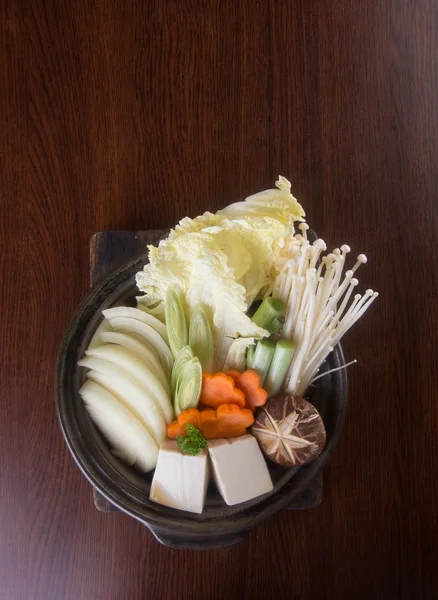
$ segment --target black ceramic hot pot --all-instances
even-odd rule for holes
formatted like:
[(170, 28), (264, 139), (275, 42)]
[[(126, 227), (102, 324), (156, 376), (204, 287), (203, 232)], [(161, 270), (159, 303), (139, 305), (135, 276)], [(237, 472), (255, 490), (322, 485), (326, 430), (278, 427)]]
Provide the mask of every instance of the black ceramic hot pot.
[[(106, 442), (89, 418), (78, 392), (84, 378), (83, 369), (77, 366), (77, 362), (83, 355), (102, 317), (102, 310), (121, 303), (133, 306), (136, 293), (135, 275), (147, 261), (147, 254), (143, 254), (112, 272), (92, 290), (79, 307), (64, 337), (58, 359), (56, 385), (56, 401), (60, 425), (68, 447), (78, 466), (93, 486), (113, 505), (146, 525), (161, 543), (175, 547), (198, 549), (224, 547), (238, 542), (263, 520), (288, 507), (295, 498), (306, 491), (327, 465), (341, 432), (347, 401), (347, 379), (345, 370), (338, 371), (320, 379), (306, 396), (318, 409), (324, 421), (327, 434), (327, 443), (322, 453), (313, 463), (297, 469), (285, 468), (268, 461), (274, 487), (272, 492), (262, 497), (231, 507), (226, 505), (212, 483), (209, 488), (203, 513), (199, 515), (168, 508), (149, 501), (149, 492), (152, 474), (142, 474), (124, 464), (112, 455)], [(344, 364), (342, 349), (338, 344), (323, 366), (324, 371)]]

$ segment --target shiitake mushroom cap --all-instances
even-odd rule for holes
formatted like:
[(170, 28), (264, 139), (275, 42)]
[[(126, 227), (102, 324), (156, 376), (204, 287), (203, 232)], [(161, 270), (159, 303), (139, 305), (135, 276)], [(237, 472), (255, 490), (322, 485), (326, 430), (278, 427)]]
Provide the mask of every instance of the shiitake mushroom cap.
[(282, 394), (269, 400), (258, 412), (256, 419), (251, 429), (265, 455), (274, 462), (281, 465), (291, 467), (301, 466), (316, 459), (323, 449), (326, 442), (326, 433), (324, 424), (321, 417), (315, 407), (308, 401), (303, 398), (286, 394)]

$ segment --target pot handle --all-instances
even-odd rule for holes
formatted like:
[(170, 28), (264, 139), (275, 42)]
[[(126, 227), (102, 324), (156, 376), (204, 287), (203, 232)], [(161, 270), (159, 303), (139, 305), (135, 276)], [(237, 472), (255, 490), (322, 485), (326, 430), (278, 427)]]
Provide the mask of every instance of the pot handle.
[(293, 498), (287, 507), (287, 510), (302, 510), (316, 507), (322, 502), (323, 494), (323, 480), (322, 473), (321, 473), (315, 477), (307, 489), (297, 496)]
[(148, 523), (142, 522), (151, 532), (160, 544), (169, 547), (177, 549), (202, 550), (216, 550), (234, 545), (245, 539), (248, 535), (248, 531), (231, 534), (208, 535), (190, 534), (186, 532), (181, 536), (176, 531), (168, 532), (158, 527), (152, 526)]
[(111, 503), (99, 492), (93, 487), (93, 499), (96, 509), (102, 512), (122, 512), (118, 508)]
[[(179, 536), (177, 532), (170, 532), (157, 527), (151, 526), (148, 522), (139, 521), (149, 529), (154, 536), (162, 545), (179, 549), (205, 550), (222, 548), (236, 544), (242, 540), (247, 536), (247, 532), (230, 535), (214, 536), (201, 536), (197, 534)], [(93, 495), (94, 503), (97, 509), (102, 512), (122, 512), (112, 504), (102, 495), (97, 490), (93, 488)]]

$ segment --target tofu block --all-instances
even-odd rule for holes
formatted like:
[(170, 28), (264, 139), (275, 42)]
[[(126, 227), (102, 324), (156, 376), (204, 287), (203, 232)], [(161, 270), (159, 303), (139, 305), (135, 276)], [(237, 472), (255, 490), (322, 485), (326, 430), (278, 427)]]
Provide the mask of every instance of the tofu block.
[(227, 505), (233, 505), (247, 501), (269, 492), (273, 489), (272, 481), (263, 455), (255, 438), (248, 434), (237, 438), (212, 440), (207, 444), (212, 464), (213, 476), (218, 489)]
[(154, 475), (149, 496), (150, 500), (169, 507), (200, 514), (203, 510), (210, 473), (208, 454), (205, 450), (197, 456), (184, 455), (179, 449), (176, 441), (165, 441), (160, 447), (157, 464)]

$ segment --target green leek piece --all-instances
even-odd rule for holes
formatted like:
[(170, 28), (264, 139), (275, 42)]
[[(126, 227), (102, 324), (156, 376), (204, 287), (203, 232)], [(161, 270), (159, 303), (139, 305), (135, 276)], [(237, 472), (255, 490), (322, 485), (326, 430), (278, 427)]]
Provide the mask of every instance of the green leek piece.
[(260, 382), (263, 387), (263, 385), (267, 375), (275, 352), (276, 344), (268, 339), (263, 339), (257, 344), (251, 369), (252, 368), (260, 374), (261, 380)]
[(296, 346), (296, 342), (292, 340), (279, 340), (276, 344), (274, 355), (272, 359), (271, 365), (266, 378), (264, 386), (268, 393), (269, 397), (276, 396), (280, 391), (293, 356)]
[(213, 367), (214, 351), (212, 330), (207, 316), (202, 304), (196, 305), (190, 318), (189, 335), (189, 344), (192, 349), (194, 356), (198, 357), (204, 372), (211, 372)]
[(185, 364), (189, 361), (194, 358), (192, 350), (190, 346), (186, 345), (179, 351), (177, 355), (172, 369), (171, 378), (171, 388), (174, 395), (178, 378)]
[(195, 357), (184, 364), (184, 365), (180, 373), (176, 384), (174, 405), (176, 417), (181, 413), (181, 412), (190, 408), (196, 408), (200, 396), (202, 384), (202, 368), (199, 359)]
[(256, 325), (269, 331), (270, 334), (276, 333), (284, 321), (283, 315), (285, 310), (285, 306), (281, 299), (269, 297), (270, 298), (265, 298), (251, 319)]
[(247, 369), (251, 369), (253, 368), (256, 345), (252, 345), (248, 346), (246, 354), (246, 367)]
[(182, 348), (188, 344), (188, 333), (187, 326), (181, 299), (181, 295), (174, 287), (169, 287), (166, 294), (165, 309), (166, 326), (169, 339), (169, 345), (175, 359), (175, 357)]

